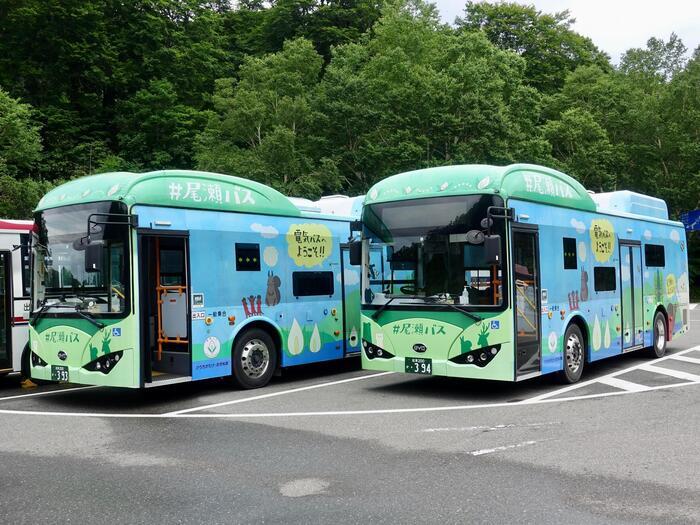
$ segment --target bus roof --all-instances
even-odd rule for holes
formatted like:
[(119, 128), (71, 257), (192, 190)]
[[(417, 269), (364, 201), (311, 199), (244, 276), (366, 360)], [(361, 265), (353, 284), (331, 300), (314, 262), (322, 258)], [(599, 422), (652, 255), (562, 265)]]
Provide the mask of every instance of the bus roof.
[(32, 230), (34, 225), (34, 221), (22, 220), (4, 219), (0, 219), (0, 232), (5, 233), (11, 233), (28, 232)]
[(130, 206), (138, 204), (201, 209), (258, 213), (288, 216), (301, 216), (300, 210), (286, 197), (278, 191), (263, 184), (238, 177), (207, 172), (183, 170), (162, 170), (144, 173), (114, 172), (101, 174), (80, 178), (61, 185), (48, 192), (40, 201), (35, 211), (69, 205), (109, 200), (120, 200)]
[(390, 201), (453, 195), (478, 194), (488, 193), (501, 195), (504, 199), (513, 198), (596, 212), (596, 204), (583, 186), (573, 178), (561, 172), (537, 165), (523, 164), (514, 164), (502, 167), (489, 165), (456, 165), (430, 168), (407, 172), (389, 177), (375, 184), (369, 191), (365, 200), (365, 204)]

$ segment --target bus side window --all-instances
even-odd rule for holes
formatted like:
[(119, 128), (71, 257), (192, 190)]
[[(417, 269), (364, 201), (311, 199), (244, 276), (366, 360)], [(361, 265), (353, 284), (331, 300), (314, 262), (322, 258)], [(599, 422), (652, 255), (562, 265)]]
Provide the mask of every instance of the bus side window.
[(616, 274), (615, 267), (599, 267), (597, 265), (594, 269), (594, 288), (596, 292), (615, 291), (616, 289)]
[(249, 243), (235, 243), (236, 271), (260, 271), (260, 249), (259, 244)]
[(293, 294), (296, 298), (311, 296), (332, 296), (334, 293), (334, 276), (333, 272), (325, 271), (297, 271), (292, 273), (293, 287)]
[(563, 240), (563, 249), (564, 265), (564, 269), (577, 269), (577, 260), (576, 243), (576, 239), (572, 238), (568, 238), (564, 237)]
[(644, 251), (645, 263), (647, 267), (665, 267), (665, 251), (663, 245), (645, 244)]

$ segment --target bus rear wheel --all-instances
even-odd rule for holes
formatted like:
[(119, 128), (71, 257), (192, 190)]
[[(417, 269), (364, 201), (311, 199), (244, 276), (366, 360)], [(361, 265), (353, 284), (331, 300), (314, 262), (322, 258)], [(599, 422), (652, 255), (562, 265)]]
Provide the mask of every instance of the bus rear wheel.
[(232, 369), (232, 378), (234, 383), (241, 388), (248, 389), (263, 387), (270, 381), (277, 365), (277, 349), (270, 335), (265, 331), (258, 328), (251, 328), (238, 337), (234, 347)]
[(667, 340), (667, 328), (666, 319), (664, 315), (661, 311), (657, 311), (654, 317), (653, 328), (652, 346), (647, 349), (647, 355), (652, 358), (659, 358), (664, 356), (666, 352)]
[(581, 377), (583, 372), (585, 361), (585, 345), (583, 336), (579, 327), (575, 324), (570, 324), (566, 331), (564, 338), (564, 343), (563, 370), (559, 372), (559, 379), (563, 382), (569, 384), (577, 382)]

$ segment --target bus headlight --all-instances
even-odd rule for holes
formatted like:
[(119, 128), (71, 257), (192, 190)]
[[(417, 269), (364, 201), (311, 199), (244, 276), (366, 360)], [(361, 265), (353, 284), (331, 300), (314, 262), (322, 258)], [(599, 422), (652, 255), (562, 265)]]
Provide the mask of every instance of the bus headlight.
[(83, 368), (89, 371), (96, 371), (105, 374), (109, 373), (123, 357), (123, 351), (117, 351), (101, 356), (94, 360), (83, 366)]
[(48, 363), (44, 360), (38, 355), (32, 351), (31, 354), (31, 359), (32, 365), (33, 367), (37, 367), (41, 366), (42, 367), (47, 366)]
[(362, 346), (365, 354), (367, 358), (371, 360), (375, 358), (384, 359), (390, 359), (396, 356), (382, 348), (375, 345), (369, 341), (362, 339)]
[(449, 359), (449, 361), (458, 364), (468, 364), (475, 365), (479, 367), (484, 367), (488, 365), (499, 352), (501, 348), (501, 344), (497, 344), (472, 350)]

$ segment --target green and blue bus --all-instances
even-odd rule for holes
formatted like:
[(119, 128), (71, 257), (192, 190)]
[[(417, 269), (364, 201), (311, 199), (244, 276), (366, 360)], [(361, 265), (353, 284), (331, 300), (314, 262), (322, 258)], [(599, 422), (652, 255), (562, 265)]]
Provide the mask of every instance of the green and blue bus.
[(57, 187), (42, 198), (35, 212), (36, 227), (32, 244), (32, 313), (28, 330), (31, 378), (82, 384), (139, 388), (227, 376), (243, 388), (263, 387), (278, 369), (359, 354), (359, 271), (348, 264), (349, 221), (359, 218), (363, 197), (332, 196), (316, 202), (288, 198), (266, 185), (237, 177), (192, 171), (159, 171), (147, 173), (108, 173), (82, 178)]
[(657, 358), (665, 353), (667, 340), (688, 330), (689, 289), (685, 231), (681, 223), (670, 220), (664, 201), (628, 191), (594, 194), (563, 173), (540, 166), (520, 164), (503, 167), (471, 165), (432, 168), (403, 173), (383, 179), (368, 191), (362, 213), (362, 363), (366, 369), (481, 379), (516, 381), (557, 372), (566, 383), (578, 381), (586, 363), (644, 348)]

